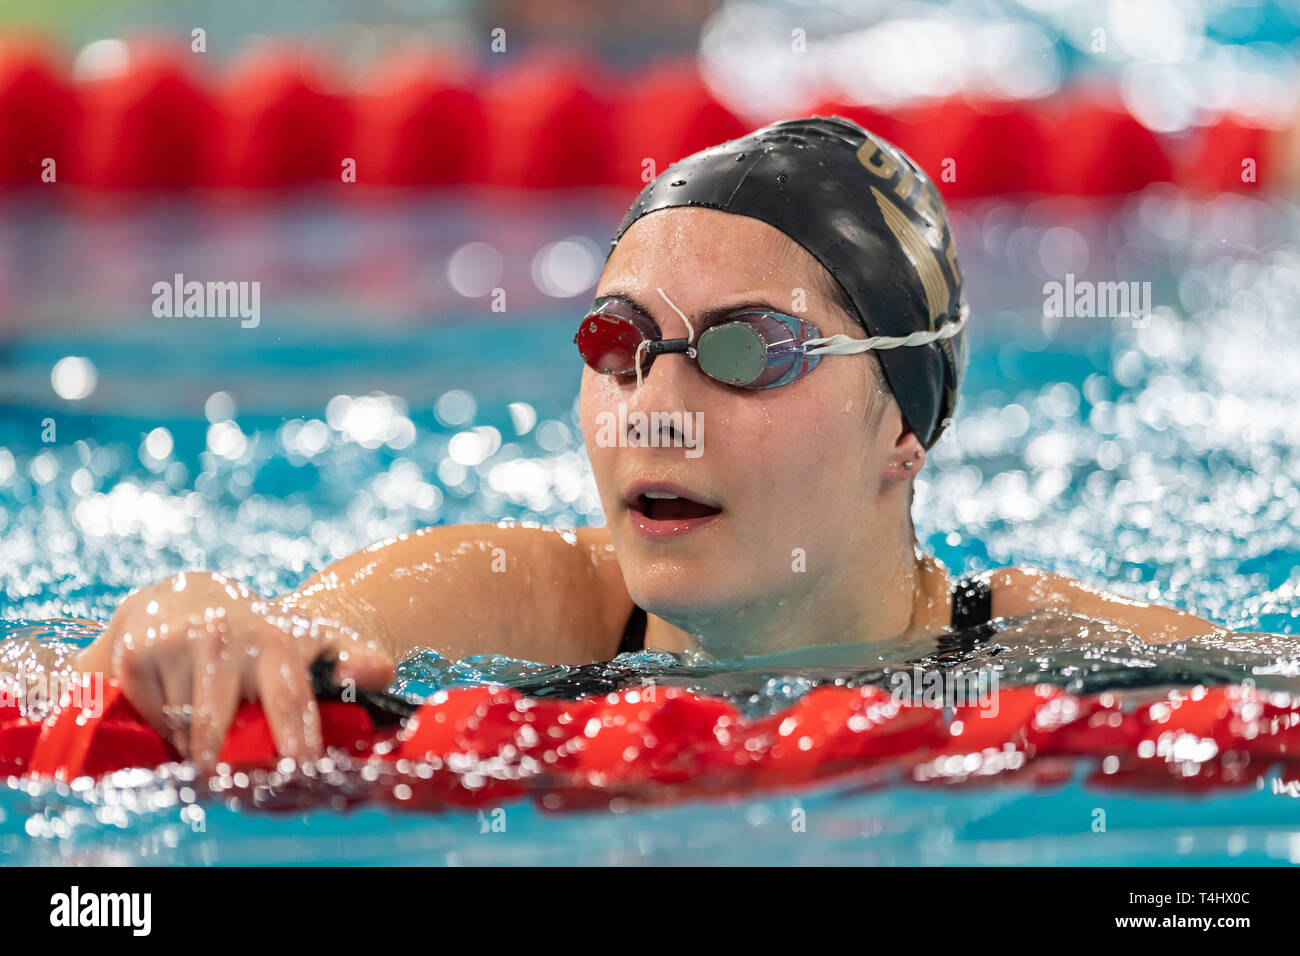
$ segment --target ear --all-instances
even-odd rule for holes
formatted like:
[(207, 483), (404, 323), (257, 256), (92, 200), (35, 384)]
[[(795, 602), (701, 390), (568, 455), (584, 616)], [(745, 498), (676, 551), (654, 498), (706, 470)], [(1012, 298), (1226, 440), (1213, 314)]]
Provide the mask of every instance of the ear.
[(897, 416), (899, 423), (898, 436), (890, 452), (886, 465), (885, 476), (887, 481), (909, 481), (919, 473), (924, 465), (926, 452), (923, 445), (912, 430), (901, 421), (901, 416)]

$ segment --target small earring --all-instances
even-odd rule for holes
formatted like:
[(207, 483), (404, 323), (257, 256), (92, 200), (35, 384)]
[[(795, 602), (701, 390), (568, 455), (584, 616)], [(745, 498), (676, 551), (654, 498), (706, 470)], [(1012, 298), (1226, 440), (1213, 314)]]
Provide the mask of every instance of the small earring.
[(914, 467), (913, 462), (908, 461), (903, 463), (903, 468), (910, 470)]

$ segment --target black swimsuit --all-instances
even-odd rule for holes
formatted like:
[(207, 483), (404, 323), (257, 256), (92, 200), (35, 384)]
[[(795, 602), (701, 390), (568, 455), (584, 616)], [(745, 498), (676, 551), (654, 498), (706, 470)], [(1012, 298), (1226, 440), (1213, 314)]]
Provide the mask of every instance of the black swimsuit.
[[(980, 626), (988, 623), (991, 618), (991, 586), (987, 580), (971, 575), (958, 581), (953, 591), (951, 627), (954, 633), (939, 637), (939, 655), (944, 656), (967, 653), (989, 637), (989, 629)], [(618, 653), (644, 650), (644, 639), (647, 620), (646, 611), (635, 605), (623, 632)]]

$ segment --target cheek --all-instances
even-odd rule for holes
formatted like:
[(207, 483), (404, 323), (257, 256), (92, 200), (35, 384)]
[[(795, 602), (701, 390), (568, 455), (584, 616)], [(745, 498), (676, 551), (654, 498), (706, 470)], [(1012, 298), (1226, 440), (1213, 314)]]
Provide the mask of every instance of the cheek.
[(579, 394), (579, 421), (584, 443), (600, 493), (604, 495), (608, 489), (608, 480), (613, 467), (615, 448), (606, 446), (598, 440), (598, 423), (603, 413), (616, 410), (620, 394), (615, 380), (584, 367)]
[(764, 411), (771, 424), (756, 430), (749, 441), (750, 456), (760, 458), (753, 473), (762, 477), (754, 486), (756, 493), (769, 497), (781, 495), (780, 511), (802, 522), (820, 522), (830, 516), (834, 524), (842, 520), (836, 506), (847, 501), (860, 501), (871, 489), (874, 474), (872, 444), (867, 432), (865, 387), (821, 367), (802, 381), (786, 387), (792, 394), (770, 402)]
[(589, 368), (584, 367), (580, 384), (579, 401), (579, 422), (584, 442), (588, 446), (589, 452), (594, 451), (597, 415), (605, 408), (605, 398), (599, 376)]
[(599, 410), (596, 385), (594, 381), (594, 374), (588, 367), (584, 366), (580, 380), (579, 401), (578, 405), (580, 426), (585, 443), (590, 444), (594, 432), (596, 415)]

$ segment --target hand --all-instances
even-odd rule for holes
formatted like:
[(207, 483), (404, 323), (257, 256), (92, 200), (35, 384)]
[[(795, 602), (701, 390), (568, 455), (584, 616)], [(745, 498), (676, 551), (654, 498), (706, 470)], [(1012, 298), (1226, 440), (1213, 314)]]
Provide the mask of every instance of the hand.
[(241, 583), (217, 574), (185, 573), (133, 593), (121, 603), (102, 635), (75, 660), (80, 672), (100, 672), (119, 681), (126, 696), (144, 718), (185, 757), (211, 769), (241, 699), (261, 699), (279, 755), (301, 760), (319, 757), (323, 749), (319, 714), (308, 676), (309, 665), (320, 656), (336, 660), (335, 678), (341, 682), (351, 679), (363, 688), (384, 689), (392, 679), (395, 667), (390, 656), (343, 623), (306, 614), (262, 598)]

